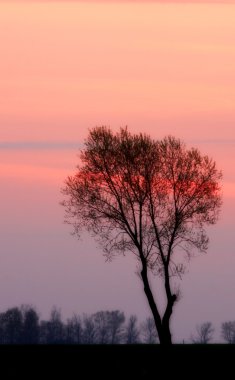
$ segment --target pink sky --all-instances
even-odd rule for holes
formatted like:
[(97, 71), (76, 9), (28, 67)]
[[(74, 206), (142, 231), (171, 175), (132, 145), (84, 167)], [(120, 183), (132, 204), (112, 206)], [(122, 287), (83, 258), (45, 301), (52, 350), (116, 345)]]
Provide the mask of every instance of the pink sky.
[(76, 165), (76, 155), (90, 127), (106, 124), (115, 129), (128, 124), (130, 131), (143, 131), (156, 138), (171, 134), (181, 138), (190, 146), (196, 146), (204, 153), (213, 157), (224, 172), (224, 203), (220, 222), (209, 230), (211, 242), (208, 254), (191, 262), (189, 271), (182, 283), (182, 299), (177, 306), (173, 323), (176, 339), (188, 339), (196, 324), (210, 319), (219, 328), (220, 322), (234, 318), (234, 295), (230, 289), (235, 287), (233, 244), (233, 225), (235, 186), (235, 160), (234, 156), (235, 138), (235, 25), (234, 21), (235, 5), (215, 4), (132, 3), (56, 2), (26, 2), (0, 1), (0, 43), (1, 49), (0, 72), (0, 131), (1, 221), (0, 309), (22, 303), (34, 303), (46, 316), (53, 305), (61, 306), (65, 318), (74, 312), (88, 312), (106, 308), (119, 308), (129, 313), (136, 313), (142, 318), (148, 313), (145, 299), (136, 275), (134, 259), (119, 259), (111, 264), (105, 263), (102, 254), (88, 237), (81, 243), (69, 235), (69, 228), (63, 225), (63, 211), (57, 203), (61, 200), (60, 189), (66, 176), (72, 173)]

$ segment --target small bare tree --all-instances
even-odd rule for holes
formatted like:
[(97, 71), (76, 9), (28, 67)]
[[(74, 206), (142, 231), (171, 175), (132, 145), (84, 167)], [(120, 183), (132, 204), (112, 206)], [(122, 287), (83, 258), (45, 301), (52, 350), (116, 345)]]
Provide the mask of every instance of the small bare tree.
[(123, 330), (123, 325), (125, 321), (125, 317), (124, 313), (118, 310), (114, 310), (114, 311), (109, 312), (109, 323), (110, 339), (110, 343), (113, 344), (117, 344), (122, 342)]
[(149, 344), (154, 344), (158, 342), (158, 336), (155, 323), (153, 318), (149, 317), (141, 324), (141, 334), (143, 337), (143, 342)]
[(140, 331), (137, 326), (137, 316), (132, 314), (127, 322), (127, 323), (124, 334), (124, 342), (127, 344), (135, 344), (139, 343), (140, 339), (139, 340), (140, 332)]
[(213, 339), (214, 329), (211, 322), (205, 322), (196, 326), (196, 335), (191, 337), (192, 342), (198, 344), (207, 344)]
[(230, 321), (222, 323), (221, 330), (223, 339), (228, 343), (231, 344), (235, 343), (235, 321)]
[[(87, 229), (100, 243), (108, 260), (116, 254), (131, 252), (136, 256), (139, 264), (139, 273), (158, 333), (160, 344), (172, 344), (170, 320), (178, 294), (174, 289), (173, 277), (181, 277), (185, 269), (185, 260), (193, 255), (194, 249), (205, 252), (208, 246), (208, 238), (205, 231), (205, 226), (216, 223), (221, 203), (221, 196), (219, 182), (222, 174), (217, 170), (215, 162), (206, 156), (201, 155), (197, 149), (187, 149), (181, 141), (172, 137), (167, 137), (160, 141), (156, 141), (145, 135), (131, 135), (126, 128), (115, 134), (108, 127), (96, 127), (90, 131), (81, 155), (81, 164), (74, 176), (68, 177), (62, 192), (66, 197), (62, 203), (66, 209), (66, 221), (73, 225), (75, 233), (80, 236), (82, 230)], [(158, 302), (154, 297), (149, 280), (150, 272), (163, 280), (166, 304), (162, 316), (159, 310)]]
[(83, 333), (82, 338), (83, 336), (82, 342), (85, 344), (95, 344), (97, 343), (96, 328), (94, 320), (93, 315), (89, 315), (85, 314), (84, 313), (82, 323), (83, 321)]
[(110, 341), (109, 321), (109, 312), (105, 311), (99, 311), (92, 315), (92, 317), (94, 322), (96, 334), (96, 343), (101, 344), (108, 344)]
[(82, 342), (83, 335), (82, 326), (82, 321), (80, 316), (74, 313), (74, 314), (71, 318), (67, 320), (66, 331), (66, 342), (69, 344), (81, 344)]

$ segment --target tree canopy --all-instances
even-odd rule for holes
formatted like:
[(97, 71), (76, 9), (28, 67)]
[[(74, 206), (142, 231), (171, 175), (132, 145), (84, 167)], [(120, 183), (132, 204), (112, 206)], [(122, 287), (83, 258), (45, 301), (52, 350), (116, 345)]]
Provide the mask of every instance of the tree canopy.
[[(196, 250), (204, 252), (208, 249), (208, 238), (204, 227), (216, 223), (221, 205), (221, 194), (220, 181), (222, 176), (214, 161), (194, 148), (187, 149), (182, 141), (171, 136), (166, 137), (160, 141), (143, 134), (131, 134), (126, 127), (115, 134), (109, 127), (94, 127), (90, 132), (80, 155), (81, 162), (75, 174), (67, 178), (62, 192), (65, 196), (63, 203), (66, 209), (66, 221), (73, 225), (75, 233), (79, 236), (84, 229), (90, 232), (101, 244), (107, 259), (112, 259), (115, 254), (132, 252), (136, 256), (140, 266), (140, 273), (146, 294), (159, 336), (160, 343), (171, 344), (171, 336), (169, 322), (177, 296), (172, 290), (172, 277), (184, 274), (186, 258), (190, 258)], [(161, 316), (149, 282), (149, 271), (163, 278), (166, 300), (166, 308)]]

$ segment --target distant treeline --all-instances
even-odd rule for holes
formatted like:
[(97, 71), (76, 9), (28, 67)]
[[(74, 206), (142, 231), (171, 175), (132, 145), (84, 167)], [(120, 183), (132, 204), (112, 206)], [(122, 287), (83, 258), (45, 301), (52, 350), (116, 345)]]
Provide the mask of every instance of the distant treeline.
[[(30, 305), (21, 305), (23, 306), (10, 308), (4, 312), (0, 313), (0, 344), (48, 344), (46, 345), (55, 344), (124, 344), (154, 344), (159, 343), (154, 321), (151, 317), (147, 318), (144, 322), (138, 323), (137, 315), (131, 315), (128, 319), (123, 312), (119, 310), (107, 311), (101, 311), (91, 314), (75, 314), (65, 322), (62, 319), (60, 310), (56, 307), (52, 308), (49, 320), (40, 320), (40, 314)], [(191, 343), (202, 344), (210, 343), (213, 339), (213, 335), (215, 330), (211, 322), (206, 322), (196, 327), (196, 333), (190, 337)], [(221, 324), (221, 336), (226, 343), (235, 344), (235, 321), (229, 321)]]
[(117, 310), (111, 311), (99, 311), (91, 315), (85, 314), (81, 315), (75, 314), (65, 322), (62, 321), (60, 310), (54, 307), (51, 312), (49, 320), (40, 320), (39, 313), (31, 306), (23, 305), (20, 307), (13, 307), (4, 312), (0, 313), (0, 344), (130, 344), (145, 343), (149, 344), (158, 343), (157, 335), (153, 319), (148, 317), (143, 323), (139, 324), (136, 316), (132, 315), (127, 319), (122, 311)]

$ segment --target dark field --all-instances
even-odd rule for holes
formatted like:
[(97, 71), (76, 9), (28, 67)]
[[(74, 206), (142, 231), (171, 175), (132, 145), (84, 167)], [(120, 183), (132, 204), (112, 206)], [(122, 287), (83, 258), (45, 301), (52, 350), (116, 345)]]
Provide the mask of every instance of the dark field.
[(77, 346), (60, 345), (56, 346), (45, 346), (41, 345), (33, 346), (0, 346), (0, 351), (2, 379), (55, 379), (59, 378), (68, 379), (90, 379), (105, 378), (109, 379), (118, 378), (123, 379), (148, 378), (152, 379), (175, 378), (198, 378), (202, 379), (206, 376), (210, 379), (215, 376), (221, 379), (234, 378), (235, 356), (235, 345), (183, 345), (174, 345), (169, 348), (164, 348), (157, 345), (133, 345), (103, 346), (99, 345), (93, 346), (87, 346), (83, 345)]

